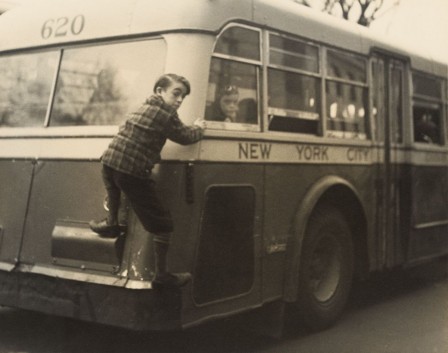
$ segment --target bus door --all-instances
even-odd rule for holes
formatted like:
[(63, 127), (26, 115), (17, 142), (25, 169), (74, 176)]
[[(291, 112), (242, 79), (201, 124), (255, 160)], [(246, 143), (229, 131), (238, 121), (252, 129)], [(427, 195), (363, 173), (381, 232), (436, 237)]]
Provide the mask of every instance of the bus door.
[(23, 229), (27, 212), (28, 202), (33, 172), (34, 164), (27, 161), (22, 161), (0, 160), (0, 182), (1, 186), (0, 191), (0, 261), (12, 264), (17, 263), (19, 255), (22, 241)]
[(400, 222), (403, 202), (405, 184), (402, 181), (403, 172), (401, 163), (403, 150), (403, 78), (404, 64), (400, 61), (384, 56), (378, 55), (373, 58), (372, 67), (373, 90), (372, 94), (373, 102), (373, 113), (377, 146), (377, 186), (376, 219), (375, 225), (378, 236), (377, 255), (381, 267), (391, 267), (403, 261), (406, 244), (405, 239), (402, 238), (404, 233)]

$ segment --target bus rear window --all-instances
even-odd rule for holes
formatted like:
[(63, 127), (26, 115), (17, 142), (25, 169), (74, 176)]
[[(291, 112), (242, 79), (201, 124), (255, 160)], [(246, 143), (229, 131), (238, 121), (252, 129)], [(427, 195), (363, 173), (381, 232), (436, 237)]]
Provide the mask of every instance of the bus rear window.
[(56, 92), (50, 122), (50, 126), (85, 125), (116, 125), (122, 122), (128, 112), (138, 107), (152, 90), (152, 84), (163, 72), (165, 57), (165, 41), (158, 39), (154, 40), (96, 46), (83, 48), (69, 49), (64, 51), (56, 87)]
[(59, 56), (58, 52), (47, 52), (45, 53), (37, 53), (0, 57), (0, 126), (5, 127), (29, 127), (44, 126), (52, 86), (57, 66)]

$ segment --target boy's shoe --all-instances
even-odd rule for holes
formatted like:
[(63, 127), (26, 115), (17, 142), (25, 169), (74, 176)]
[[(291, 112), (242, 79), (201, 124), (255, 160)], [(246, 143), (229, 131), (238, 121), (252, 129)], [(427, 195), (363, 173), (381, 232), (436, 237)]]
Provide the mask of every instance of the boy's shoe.
[(162, 274), (157, 274), (153, 280), (154, 285), (169, 287), (181, 287), (185, 285), (190, 281), (192, 277), (190, 273), (167, 273), (169, 272)]
[(121, 229), (119, 225), (111, 225), (109, 224), (107, 219), (98, 222), (94, 221), (93, 220), (89, 222), (89, 225), (92, 231), (99, 234), (101, 237), (114, 238), (119, 236), (121, 232)]

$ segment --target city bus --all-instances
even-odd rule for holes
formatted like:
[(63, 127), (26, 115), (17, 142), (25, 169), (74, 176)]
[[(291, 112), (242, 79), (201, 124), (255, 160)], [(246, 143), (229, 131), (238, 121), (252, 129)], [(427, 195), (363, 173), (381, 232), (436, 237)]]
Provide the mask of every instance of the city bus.
[[(365, 278), (371, 273), (443, 258), (448, 254), (448, 227), (447, 64), (430, 54), (387, 41), (367, 29), (314, 11), (289, 0), (131, 0), (67, 0), (37, 2), (13, 8), (0, 17), (0, 305), (19, 308), (136, 330), (180, 330), (223, 317), (245, 315), (259, 325), (281, 329), (286, 313), (297, 312), (298, 323), (316, 331), (333, 325), (343, 312), (354, 280)], [(183, 288), (160, 288), (153, 285), (154, 266), (152, 240), (131, 209), (126, 214), (127, 232), (116, 238), (103, 238), (89, 229), (89, 220), (103, 218), (107, 204), (101, 176), (100, 156), (127, 117), (152, 93), (152, 85), (161, 74), (174, 72), (191, 80), (192, 91), (178, 112), (186, 125), (201, 117), (207, 121), (203, 141), (184, 147), (168, 141), (153, 175), (162, 199), (173, 215), (175, 229), (168, 257), (169, 271), (192, 273), (192, 281)], [(238, 95), (234, 119), (219, 119), (212, 107), (220, 104), (220, 92), (229, 88)]]

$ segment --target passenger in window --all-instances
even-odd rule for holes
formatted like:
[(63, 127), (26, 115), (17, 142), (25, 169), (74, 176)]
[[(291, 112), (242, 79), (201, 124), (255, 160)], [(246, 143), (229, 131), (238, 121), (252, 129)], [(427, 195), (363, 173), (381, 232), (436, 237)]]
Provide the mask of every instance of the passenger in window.
[(185, 126), (178, 117), (177, 111), (184, 99), (190, 92), (190, 84), (184, 77), (173, 74), (166, 74), (159, 78), (155, 84), (153, 90), (154, 94), (146, 100), (139, 110), (131, 114), (101, 157), (103, 168), (103, 179), (108, 195), (108, 205), (109, 209), (107, 218), (99, 222), (91, 221), (89, 225), (93, 231), (104, 237), (117, 237), (120, 233), (119, 218), (120, 194), (124, 193), (135, 213), (145, 229), (152, 234), (156, 261), (154, 283), (169, 286), (184, 286), (192, 276), (188, 273), (169, 273), (166, 268), (166, 259), (171, 237), (173, 230), (173, 223), (170, 213), (164, 206), (157, 194), (155, 183), (151, 178), (151, 171), (155, 164), (161, 160), (160, 153), (167, 139), (183, 145), (193, 144), (203, 137), (204, 120), (197, 120), (193, 126)]
[(438, 130), (436, 123), (433, 120), (432, 115), (428, 113), (424, 113), (417, 117), (417, 121), (415, 127), (415, 142), (435, 143), (439, 143)]
[(213, 104), (209, 108), (206, 113), (206, 120), (229, 122), (236, 122), (239, 108), (238, 102), (239, 100), (239, 96), (238, 87), (231, 85), (227, 85), (218, 90), (218, 93)]

